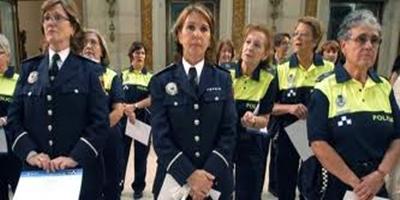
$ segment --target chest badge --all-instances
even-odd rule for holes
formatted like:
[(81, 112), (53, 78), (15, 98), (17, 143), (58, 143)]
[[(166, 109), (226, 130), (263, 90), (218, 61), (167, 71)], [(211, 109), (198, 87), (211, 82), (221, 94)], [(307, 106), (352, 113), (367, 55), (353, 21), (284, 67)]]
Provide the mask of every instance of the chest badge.
[(30, 85), (31, 84), (35, 83), (38, 79), (38, 77), (39, 73), (36, 71), (32, 71), (29, 75), (27, 79), (27, 81)]
[(176, 83), (172, 82), (170, 82), (165, 86), (165, 90), (167, 94), (171, 96), (175, 96), (178, 92), (178, 89)]
[(339, 107), (344, 107), (346, 103), (346, 101), (344, 97), (342, 96), (344, 95), (339, 94), (337, 97), (336, 101), (336, 105)]

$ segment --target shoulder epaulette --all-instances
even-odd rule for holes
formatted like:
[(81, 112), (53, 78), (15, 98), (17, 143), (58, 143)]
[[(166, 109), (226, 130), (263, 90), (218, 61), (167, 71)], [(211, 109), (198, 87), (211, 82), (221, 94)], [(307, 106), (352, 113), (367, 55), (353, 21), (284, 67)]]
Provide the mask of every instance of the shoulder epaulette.
[(89, 61), (94, 64), (100, 64), (88, 58), (78, 54), (75, 54), (77, 57), (86, 61)]
[(157, 76), (164, 73), (165, 72), (169, 71), (175, 67), (177, 65), (174, 63), (172, 63), (168, 65), (159, 71), (153, 74), (155, 75), (152, 76)]
[(227, 73), (231, 73), (230, 72), (229, 70), (225, 68), (220, 66), (221, 65), (215, 65), (216, 69), (222, 70), (223, 71)]
[(41, 54), (34, 56), (26, 59), (21, 62), (24, 63), (35, 61), (41, 60), (45, 55), (44, 54)]
[(320, 82), (331, 75), (335, 73), (334, 72), (332, 69), (332, 71), (326, 72), (320, 75), (316, 80), (316, 82)]

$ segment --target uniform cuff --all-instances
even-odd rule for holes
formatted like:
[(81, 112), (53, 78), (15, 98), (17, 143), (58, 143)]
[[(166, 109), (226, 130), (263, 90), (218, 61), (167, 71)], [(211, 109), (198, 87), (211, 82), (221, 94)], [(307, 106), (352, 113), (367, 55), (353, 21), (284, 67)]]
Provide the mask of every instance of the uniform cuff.
[(82, 137), (75, 146), (71, 153), (70, 152), (70, 157), (72, 158), (82, 166), (86, 166), (89, 165), (95, 161), (98, 156), (98, 152), (96, 148), (86, 139)]
[(179, 152), (170, 162), (168, 165), (167, 170), (176, 180), (181, 186), (182, 186), (187, 183), (187, 180), (189, 177), (196, 169), (192, 164), (188, 158), (181, 152)]
[(12, 145), (12, 149), (21, 160), (26, 160), (27, 157), (30, 152), (36, 150), (36, 146), (30, 138), (27, 132), (22, 132), (17, 136)]
[(219, 152), (215, 150), (213, 150), (211, 155), (207, 160), (204, 167), (205, 170), (218, 178), (222, 178), (223, 174), (225, 174), (226, 170), (229, 170), (230, 166), (230, 163), (228, 159)]

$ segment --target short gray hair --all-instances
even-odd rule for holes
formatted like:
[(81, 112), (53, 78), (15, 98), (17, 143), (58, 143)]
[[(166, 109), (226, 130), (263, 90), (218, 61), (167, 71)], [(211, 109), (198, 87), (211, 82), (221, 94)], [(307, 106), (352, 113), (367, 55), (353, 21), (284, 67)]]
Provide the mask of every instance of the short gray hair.
[(350, 36), (350, 30), (355, 27), (363, 26), (367, 26), (376, 29), (379, 33), (380, 36), (381, 34), (381, 26), (377, 19), (371, 11), (363, 9), (364, 10), (357, 10), (352, 12), (345, 17), (342, 23), (339, 28), (339, 31), (337, 35), (337, 39), (340, 40), (345, 40), (349, 38)]
[(0, 34), (0, 49), (4, 51), (6, 54), (10, 54), (11, 52), (10, 45), (8, 40), (5, 36), (4, 34)]

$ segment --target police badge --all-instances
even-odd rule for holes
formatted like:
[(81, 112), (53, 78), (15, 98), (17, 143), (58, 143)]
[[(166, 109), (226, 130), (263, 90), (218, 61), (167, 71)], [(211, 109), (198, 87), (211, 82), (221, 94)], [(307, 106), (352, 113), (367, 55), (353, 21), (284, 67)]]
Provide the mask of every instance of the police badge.
[(172, 96), (176, 95), (178, 93), (178, 89), (176, 83), (172, 82), (169, 82), (165, 87), (165, 89), (166, 93)]
[(27, 81), (30, 85), (31, 84), (35, 83), (38, 79), (38, 72), (36, 71), (32, 71), (29, 75), (27, 79)]
[(343, 95), (340, 94), (337, 96), (336, 103), (338, 107), (342, 107), (346, 104), (345, 97), (344, 99)]

